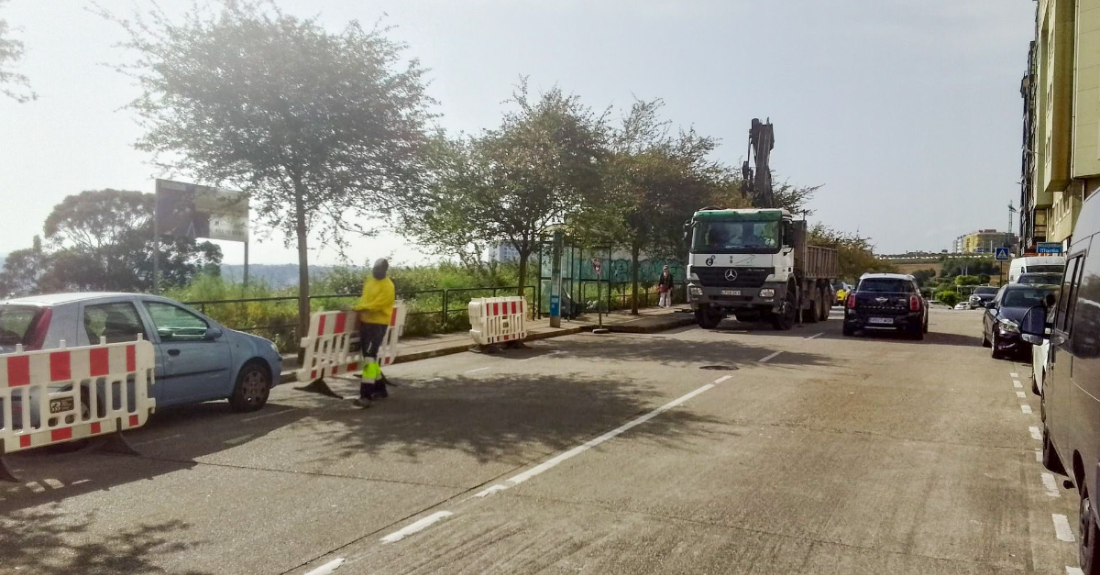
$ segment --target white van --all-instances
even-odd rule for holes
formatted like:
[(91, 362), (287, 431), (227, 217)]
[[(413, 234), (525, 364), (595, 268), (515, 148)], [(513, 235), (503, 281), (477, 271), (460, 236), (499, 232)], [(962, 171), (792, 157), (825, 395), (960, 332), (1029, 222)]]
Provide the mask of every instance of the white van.
[(1028, 256), (1015, 258), (1011, 261), (1008, 276), (1008, 283), (1017, 283), (1021, 275), (1025, 273), (1056, 273), (1061, 274), (1065, 267), (1065, 258), (1062, 256)]

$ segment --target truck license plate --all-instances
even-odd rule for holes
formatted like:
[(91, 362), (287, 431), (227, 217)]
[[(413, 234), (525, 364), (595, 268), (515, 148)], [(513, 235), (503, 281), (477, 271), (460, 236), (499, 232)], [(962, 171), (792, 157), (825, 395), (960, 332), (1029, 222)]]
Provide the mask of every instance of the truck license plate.
[(725, 289), (721, 290), (721, 295), (730, 296), (740, 296), (741, 294), (741, 290), (732, 290)]
[(49, 405), (50, 413), (54, 414), (70, 412), (74, 410), (74, 400), (70, 397), (49, 400)]
[(894, 323), (893, 318), (887, 317), (872, 317), (868, 319), (870, 324), (880, 324), (891, 325)]

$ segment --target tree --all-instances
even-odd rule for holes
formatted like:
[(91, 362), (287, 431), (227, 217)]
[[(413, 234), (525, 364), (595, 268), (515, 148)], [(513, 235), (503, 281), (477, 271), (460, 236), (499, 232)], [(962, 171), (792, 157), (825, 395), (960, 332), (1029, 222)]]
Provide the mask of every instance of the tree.
[(965, 276), (961, 275), (954, 278), (954, 282), (956, 286), (970, 286), (979, 285), (980, 279), (978, 276), (968, 275)]
[(166, 159), (162, 166), (191, 174), (195, 179), (246, 191), (261, 222), (283, 233), (287, 245), (297, 244), (299, 267), (299, 334), (309, 329), (309, 233), (343, 250), (346, 233), (372, 233), (352, 223), (355, 217), (366, 217), (394, 206), (392, 198), (419, 180), (425, 125), (430, 119), (422, 69), (416, 60), (401, 64), (404, 45), (386, 38), (386, 29), (365, 30), (354, 20), (338, 33), (327, 32), (315, 18), (300, 19), (282, 12), (270, 1), (222, 0), (214, 12), (197, 6), (176, 23), (157, 8), (125, 20), (103, 11), (101, 15), (121, 25), (130, 37), (125, 45), (138, 57), (119, 69), (135, 77), (143, 92), (130, 106), (144, 121), (146, 131), (136, 147)]
[(918, 284), (921, 287), (928, 285), (929, 281), (936, 277), (936, 273), (934, 269), (925, 269), (921, 270), (917, 270), (912, 273)]
[[(86, 192), (68, 196), (51, 211), (44, 224), (45, 235), (54, 248), (39, 280), (39, 288), (47, 291), (82, 290), (149, 291), (153, 286), (153, 227), (154, 195), (140, 192), (107, 189)], [(192, 238), (162, 238), (160, 249), (162, 283), (167, 286), (185, 285), (198, 273), (218, 274), (221, 260), (220, 248), (209, 242), (198, 243)]]
[[(0, 18), (0, 94), (19, 102), (25, 102), (36, 98), (35, 93), (30, 89), (28, 78), (24, 75), (14, 70), (11, 66), (22, 58), (24, 51), (24, 46), (22, 42), (11, 37), (11, 28), (6, 20)], [(6, 4), (8, 0), (0, 0), (0, 9)]]
[(850, 232), (839, 232), (819, 223), (812, 228), (809, 233), (810, 241), (817, 245), (834, 245), (838, 252), (838, 276), (842, 278), (856, 279), (864, 273), (885, 272), (897, 271), (891, 263), (875, 256), (869, 239)]
[(433, 150), (431, 177), (427, 184), (407, 198), (401, 220), (403, 232), (438, 250), (446, 250), (467, 258), (480, 257), (482, 248), (494, 242), (503, 242), (515, 248), (519, 256), (519, 291), (522, 296), (530, 256), (553, 227), (561, 226), (576, 230), (585, 228), (592, 214), (602, 209), (602, 170), (606, 157), (606, 119), (581, 103), (580, 99), (555, 87), (534, 100), (529, 96), (526, 78), (521, 80), (510, 101), (517, 108), (506, 113), (499, 128), (483, 131), (479, 136), (449, 140), (437, 137)]
[(0, 297), (15, 297), (37, 293), (40, 281), (49, 263), (49, 255), (44, 252), (40, 236), (34, 236), (32, 248), (16, 250), (8, 254), (4, 262), (3, 269), (0, 273)]

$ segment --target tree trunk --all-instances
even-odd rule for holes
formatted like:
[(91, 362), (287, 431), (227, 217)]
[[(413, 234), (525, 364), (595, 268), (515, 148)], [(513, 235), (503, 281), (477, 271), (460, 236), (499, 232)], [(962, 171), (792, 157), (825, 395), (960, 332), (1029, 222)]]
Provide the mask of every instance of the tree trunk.
[(310, 312), (309, 291), (308, 248), (308, 235), (303, 194), (304, 194), (301, 184), (295, 184), (295, 211), (299, 274), (298, 323), (298, 339), (308, 336)]
[(632, 275), (632, 298), (631, 315), (639, 315), (638, 297), (639, 293), (639, 268), (640, 246), (636, 242), (631, 245)]

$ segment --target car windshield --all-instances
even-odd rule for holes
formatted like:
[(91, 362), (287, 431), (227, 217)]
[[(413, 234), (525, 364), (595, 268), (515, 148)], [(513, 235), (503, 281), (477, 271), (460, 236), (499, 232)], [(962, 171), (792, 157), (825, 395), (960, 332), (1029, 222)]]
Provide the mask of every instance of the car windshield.
[(866, 279), (861, 282), (857, 291), (861, 292), (884, 293), (907, 293), (912, 291), (912, 286), (911, 282), (902, 279), (884, 278), (871, 278)]
[(733, 222), (725, 221), (702, 221), (695, 224), (692, 246), (694, 253), (774, 253), (778, 251), (779, 243), (779, 221), (758, 222), (744, 221)]
[(1012, 308), (1028, 308), (1042, 304), (1046, 295), (1051, 293), (1055, 290), (1036, 288), (1011, 288), (1006, 290), (1003, 296), (1001, 306)]
[(1030, 274), (1022, 274), (1017, 282), (1021, 284), (1034, 285), (1055, 285), (1060, 284), (1062, 278), (1061, 274), (1048, 273), (1042, 274)]
[(33, 306), (5, 305), (0, 307), (0, 350), (7, 351), (12, 351), (16, 345), (29, 345), (33, 330), (32, 330), (41, 308)]

